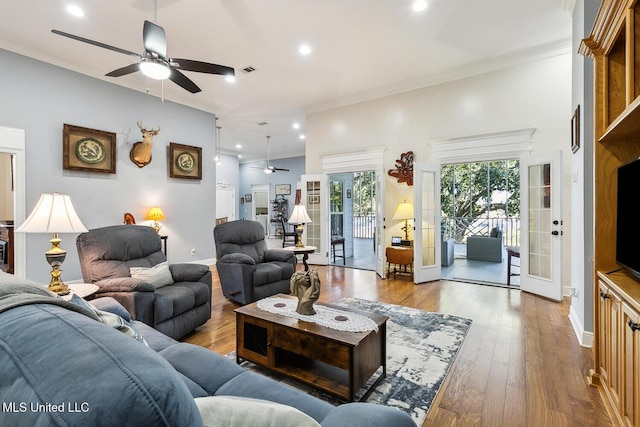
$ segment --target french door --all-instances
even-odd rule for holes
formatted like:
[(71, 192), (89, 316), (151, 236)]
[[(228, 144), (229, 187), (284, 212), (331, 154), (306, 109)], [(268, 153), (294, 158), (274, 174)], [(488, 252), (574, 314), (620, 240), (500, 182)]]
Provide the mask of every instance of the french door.
[(414, 283), (420, 283), (441, 279), (441, 218), (440, 195), (440, 165), (419, 163), (414, 163), (414, 210), (415, 222), (414, 245)]
[(330, 230), (329, 221), (330, 217), (329, 213), (328, 192), (328, 175), (324, 174), (313, 174), (311, 175), (302, 175), (301, 180), (301, 202), (306, 208), (308, 214), (312, 222), (304, 225), (304, 231), (302, 237), (303, 244), (306, 246), (312, 246), (316, 247), (316, 252), (309, 254), (308, 264), (327, 265), (329, 260)]
[(521, 236), (520, 259), (521, 269), (520, 276), (521, 290), (525, 291), (558, 301), (562, 299), (561, 267), (562, 261), (561, 243), (562, 239), (561, 184), (561, 151), (520, 158), (521, 173)]

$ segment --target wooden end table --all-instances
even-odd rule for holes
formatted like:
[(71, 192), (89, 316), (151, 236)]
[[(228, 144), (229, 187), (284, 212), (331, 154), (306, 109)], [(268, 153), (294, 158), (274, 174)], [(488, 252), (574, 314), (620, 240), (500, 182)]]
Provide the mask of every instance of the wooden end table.
[[(236, 309), (236, 360), (239, 364), (243, 359), (304, 383), (347, 401), (355, 401), (357, 393), (375, 373), (382, 366), (382, 372), (359, 400), (364, 400), (386, 375), (386, 322), (389, 317), (373, 313), (367, 313), (347, 308), (318, 303), (315, 305), (323, 305), (350, 313), (357, 313), (368, 317), (374, 321), (378, 327), (378, 331), (352, 332), (339, 331), (283, 315), (273, 313), (259, 309), (256, 302)], [(280, 294), (275, 297), (297, 299), (289, 295)]]
[(299, 247), (293, 246), (282, 248), (285, 250), (292, 251), (296, 255), (303, 255), (302, 260), (304, 266), (304, 270), (307, 271), (310, 270), (306, 261), (308, 260), (308, 255), (316, 251), (317, 247), (313, 246), (303, 246)]

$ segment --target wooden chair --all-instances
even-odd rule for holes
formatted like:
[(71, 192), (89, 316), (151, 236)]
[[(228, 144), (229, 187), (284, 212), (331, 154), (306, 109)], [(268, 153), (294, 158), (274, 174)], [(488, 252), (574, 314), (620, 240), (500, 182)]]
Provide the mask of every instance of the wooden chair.
[(297, 243), (297, 234), (294, 227), (293, 231), (289, 231), (293, 226), (287, 223), (284, 217), (281, 217), (282, 231), (282, 239), (283, 237), (282, 247), (291, 246), (291, 245), (295, 246)]
[[(337, 258), (343, 258), (343, 265), (346, 265), (345, 256), (345, 238), (341, 236), (332, 236), (331, 241), (331, 250), (333, 263), (335, 263)], [(336, 254), (337, 246), (341, 246), (341, 254)]]

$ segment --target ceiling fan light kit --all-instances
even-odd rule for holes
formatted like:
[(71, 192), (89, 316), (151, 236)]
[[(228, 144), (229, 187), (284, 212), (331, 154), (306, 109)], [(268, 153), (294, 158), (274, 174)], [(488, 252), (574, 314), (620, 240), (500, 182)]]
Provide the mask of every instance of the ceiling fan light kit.
[(158, 60), (144, 58), (140, 64), (140, 71), (145, 75), (150, 78), (158, 80), (163, 80), (169, 78), (171, 71), (170, 67)]

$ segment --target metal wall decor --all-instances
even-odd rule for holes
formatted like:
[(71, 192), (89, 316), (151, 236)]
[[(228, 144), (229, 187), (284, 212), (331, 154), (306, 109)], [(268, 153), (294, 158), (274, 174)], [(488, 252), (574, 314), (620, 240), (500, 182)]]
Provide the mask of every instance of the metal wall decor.
[(409, 151), (401, 154), (400, 159), (396, 159), (396, 169), (391, 169), (388, 171), (388, 175), (396, 178), (398, 183), (406, 182), (408, 186), (413, 186), (413, 164), (414, 156), (412, 151)]

